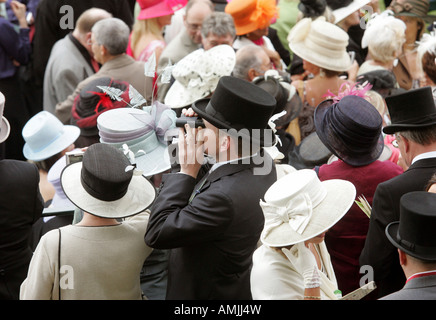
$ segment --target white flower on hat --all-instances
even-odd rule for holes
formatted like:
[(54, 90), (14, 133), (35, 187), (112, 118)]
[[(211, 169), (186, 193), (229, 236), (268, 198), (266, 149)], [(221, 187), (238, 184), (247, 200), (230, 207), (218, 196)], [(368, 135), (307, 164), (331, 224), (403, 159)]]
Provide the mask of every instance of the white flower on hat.
[(303, 18), (303, 19), (293, 27), (289, 33), (287, 40), (291, 43), (292, 42), (299, 42), (304, 41), (304, 40), (307, 36), (311, 28), (312, 20), (311, 18)]

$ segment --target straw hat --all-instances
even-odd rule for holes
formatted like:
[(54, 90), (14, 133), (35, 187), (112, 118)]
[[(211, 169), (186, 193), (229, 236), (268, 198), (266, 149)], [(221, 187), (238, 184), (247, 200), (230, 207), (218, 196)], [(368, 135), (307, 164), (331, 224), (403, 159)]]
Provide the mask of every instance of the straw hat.
[(49, 112), (45, 111), (41, 111), (28, 120), (22, 130), (22, 135), (25, 141), (25, 144), (23, 148), (23, 153), (27, 160), (41, 161), (49, 158), (61, 152), (76, 141), (80, 134), (80, 130), (78, 127), (70, 125), (65, 125), (55, 116)]
[(3, 113), (5, 105), (5, 99), (4, 95), (0, 92), (0, 115), (1, 119), (0, 124), (0, 143), (5, 141), (8, 137), (10, 133), (10, 125), (8, 121), (3, 115)]
[(109, 144), (123, 151), (128, 157), (131, 163), (136, 165), (139, 170), (141, 170), (144, 176), (149, 177), (167, 170), (171, 168), (170, 158), (168, 152), (168, 147), (165, 141), (165, 133), (169, 130), (175, 128), (175, 121), (176, 117), (175, 112), (168, 107), (156, 101), (151, 112), (133, 108), (123, 108), (110, 110), (100, 115), (97, 120), (100, 138), (101, 143)]
[(208, 50), (198, 49), (188, 55), (177, 63), (172, 72), (175, 82), (172, 84), (165, 97), (165, 104), (174, 108), (181, 108), (190, 105), (197, 100), (210, 96), (215, 90), (219, 80), (223, 76), (230, 76), (236, 62), (235, 51), (230, 45), (218, 45)]
[(326, 231), (338, 222), (347, 212), (355, 200), (356, 190), (353, 184), (344, 180), (334, 179), (321, 182), (313, 169), (302, 169), (290, 173), (276, 181), (267, 191), (264, 196), (265, 202), (259, 201), (265, 215), (265, 226), (261, 236), (262, 243), (274, 247), (290, 246), (308, 240)]
[(267, 27), (271, 24), (272, 19), (278, 15), (278, 10), (276, 6), (276, 0), (232, 0), (225, 6), (225, 12), (231, 15), (234, 21), (237, 35), (243, 35), (259, 29), (263, 29)]
[(156, 196), (156, 190), (149, 180), (142, 175), (135, 174), (133, 170), (128, 170), (131, 166), (126, 156), (119, 150), (112, 146), (100, 143), (96, 143), (87, 148), (83, 157), (83, 161), (74, 163), (69, 165), (64, 168), (61, 174), (61, 184), (65, 194), (72, 203), (82, 210), (99, 217), (108, 218), (123, 218), (137, 214), (147, 209), (153, 202)]
[(342, 72), (347, 70), (351, 65), (351, 60), (346, 48), (348, 45), (349, 37), (347, 33), (337, 26), (326, 21), (324, 17), (320, 17), (313, 21), (309, 18), (305, 18), (299, 21), (291, 30), (287, 39), (291, 50), (303, 59), (317, 66), (328, 70)]
[(436, 19), (436, 16), (432, 15), (428, 15), (430, 8), (430, 0), (405, 0), (401, 1), (393, 0), (390, 4), (386, 9), (394, 12), (395, 16), (406, 16), (420, 18), (429, 23)]
[(172, 14), (178, 10), (183, 8), (187, 4), (188, 0), (136, 0), (141, 9), (138, 15), (137, 20), (143, 20)]

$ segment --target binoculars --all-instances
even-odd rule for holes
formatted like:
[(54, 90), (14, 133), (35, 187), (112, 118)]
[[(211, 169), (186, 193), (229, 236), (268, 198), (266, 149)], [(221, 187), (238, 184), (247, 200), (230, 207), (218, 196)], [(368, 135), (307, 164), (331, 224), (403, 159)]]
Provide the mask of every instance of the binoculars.
[(205, 127), (204, 123), (202, 119), (197, 117), (181, 117), (176, 119), (176, 127), (180, 127), (182, 128), (187, 124), (192, 128), (196, 128), (200, 127), (205, 128)]

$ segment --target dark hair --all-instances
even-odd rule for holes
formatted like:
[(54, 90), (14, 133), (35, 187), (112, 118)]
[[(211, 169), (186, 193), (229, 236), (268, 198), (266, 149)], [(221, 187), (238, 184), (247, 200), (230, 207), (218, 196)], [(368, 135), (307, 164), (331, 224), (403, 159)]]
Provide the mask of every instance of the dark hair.
[(422, 60), (422, 66), (423, 70), (428, 77), (434, 82), (432, 83), (436, 83), (436, 62), (435, 64), (436, 55), (430, 52), (427, 52), (423, 55)]

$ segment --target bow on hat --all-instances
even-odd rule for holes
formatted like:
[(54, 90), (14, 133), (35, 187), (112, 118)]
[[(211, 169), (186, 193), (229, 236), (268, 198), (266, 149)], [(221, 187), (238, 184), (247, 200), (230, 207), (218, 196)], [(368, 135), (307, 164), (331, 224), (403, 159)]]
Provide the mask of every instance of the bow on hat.
[(312, 216), (312, 202), (310, 197), (307, 193), (303, 192), (290, 199), (288, 203), (284, 206), (277, 206), (273, 204), (260, 201), (260, 205), (265, 215), (265, 229), (266, 233), (279, 226), (284, 223), (288, 223), (291, 228), (296, 232), (300, 234), (304, 231)]
[(142, 108), (146, 112), (141, 114), (132, 114), (135, 118), (144, 123), (146, 128), (150, 130), (147, 130), (147, 132), (153, 130), (155, 131), (157, 136), (161, 142), (165, 143), (166, 139), (166, 134), (168, 130), (175, 128), (176, 114), (171, 108), (166, 105), (159, 102), (160, 101), (155, 101), (151, 106), (147, 106)]

